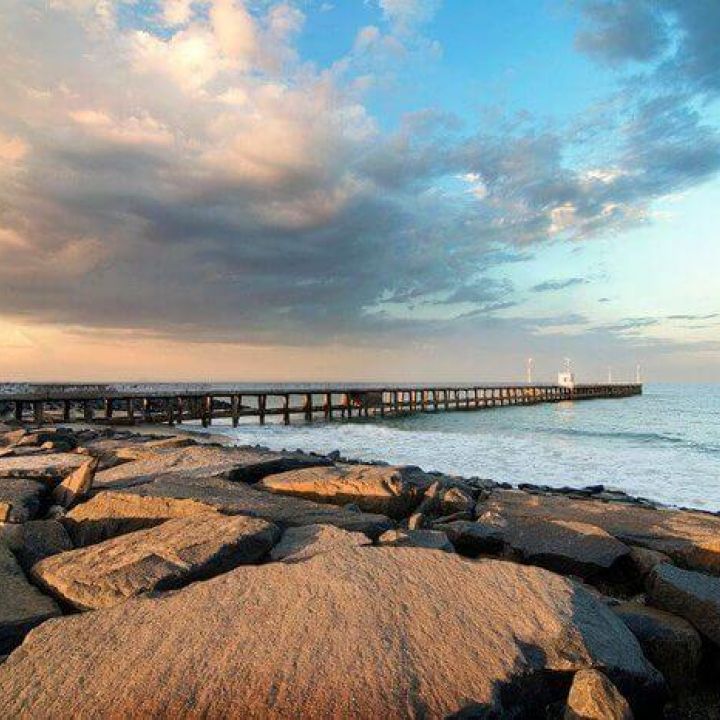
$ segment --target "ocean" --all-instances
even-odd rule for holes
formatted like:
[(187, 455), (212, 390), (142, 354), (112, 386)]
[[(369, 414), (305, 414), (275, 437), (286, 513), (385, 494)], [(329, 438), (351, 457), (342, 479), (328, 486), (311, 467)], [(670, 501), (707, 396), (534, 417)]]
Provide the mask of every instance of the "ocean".
[(399, 417), (306, 423), (298, 418), (285, 427), (274, 418), (262, 427), (254, 419), (233, 430), (228, 420), (216, 420), (209, 431), (229, 436), (235, 444), (261, 444), (277, 450), (298, 448), (325, 453), (338, 449), (343, 456), (365, 460), (381, 460), (396, 464), (414, 464), (423, 468), (466, 476), (478, 476), (498, 481), (579, 487), (600, 484), (663, 503), (720, 512), (720, 385), (680, 384), (646, 384), (643, 395), (628, 398), (507, 407), (467, 412), (418, 413)]

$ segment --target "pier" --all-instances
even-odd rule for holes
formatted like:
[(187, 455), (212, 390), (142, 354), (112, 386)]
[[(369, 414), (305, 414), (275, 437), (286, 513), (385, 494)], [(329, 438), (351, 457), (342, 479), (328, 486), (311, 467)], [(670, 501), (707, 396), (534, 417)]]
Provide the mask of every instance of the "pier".
[(642, 394), (642, 383), (613, 384), (577, 384), (570, 387), (548, 384), (495, 384), (463, 386), (393, 387), (355, 387), (350, 386), (293, 388), (219, 388), (156, 390), (145, 392), (116, 389), (111, 386), (40, 386), (22, 393), (0, 395), (0, 408), (10, 409), (16, 422), (38, 424), (64, 422), (75, 422), (132, 425), (139, 423), (162, 423), (174, 425), (197, 420), (206, 428), (216, 419), (230, 418), (234, 427), (244, 418), (256, 418), (261, 425), (270, 417), (280, 417), (285, 424), (290, 424), (292, 416), (300, 416), (306, 421), (385, 416), (421, 412), (472, 411), (509, 406), (625, 397)]

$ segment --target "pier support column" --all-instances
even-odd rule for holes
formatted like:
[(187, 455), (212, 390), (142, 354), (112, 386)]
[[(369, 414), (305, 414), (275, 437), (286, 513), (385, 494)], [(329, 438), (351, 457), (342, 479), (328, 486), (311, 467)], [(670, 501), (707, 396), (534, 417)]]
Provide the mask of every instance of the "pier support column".
[(207, 427), (212, 424), (213, 400), (212, 396), (203, 396), (202, 402), (201, 415), (201, 422), (203, 427)]
[(313, 416), (313, 403), (312, 394), (309, 393), (305, 395), (304, 408), (304, 416), (306, 422), (312, 422)]
[(262, 394), (258, 396), (258, 409), (259, 423), (263, 426), (265, 423), (265, 418), (267, 402), (267, 394)]
[(181, 395), (176, 398), (176, 415), (175, 422), (179, 425), (183, 423), (184, 415), (185, 404), (184, 399)]
[(175, 426), (175, 398), (167, 398), (165, 402), (166, 408), (166, 415), (167, 421), (169, 426)]
[(113, 400), (109, 398), (105, 398), (103, 402), (104, 404), (104, 413), (105, 419), (111, 419), (113, 415)]
[(83, 417), (85, 422), (93, 422), (94, 418), (94, 406), (93, 401), (89, 400), (85, 400), (83, 403)]
[(241, 396), (237, 395), (231, 395), (231, 407), (232, 427), (238, 427), (239, 421), (239, 415), (241, 403)]
[(134, 398), (128, 398), (126, 402), (126, 412), (129, 424), (133, 426), (135, 422), (134, 409)]
[(284, 425), (290, 425), (290, 394), (284, 394), (282, 399), (283, 421)]
[(44, 423), (44, 403), (41, 401), (34, 401), (33, 404), (33, 419), (36, 424), (40, 425)]
[(71, 418), (71, 400), (63, 400), (63, 422), (69, 422)]
[(330, 420), (333, 416), (332, 393), (326, 393), (324, 403), (324, 416), (326, 420)]
[(15, 420), (18, 422), (22, 422), (23, 416), (23, 406), (25, 404), (21, 401), (15, 401), (14, 412)]

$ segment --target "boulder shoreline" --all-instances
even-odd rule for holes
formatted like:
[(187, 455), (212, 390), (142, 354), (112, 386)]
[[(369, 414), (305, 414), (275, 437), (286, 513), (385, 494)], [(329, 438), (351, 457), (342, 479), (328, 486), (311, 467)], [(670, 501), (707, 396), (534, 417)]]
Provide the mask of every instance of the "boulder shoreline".
[(380, 718), (720, 718), (720, 513), (672, 508), (601, 485), (578, 488), (505, 483), (345, 458), (337, 451), (328, 455), (217, 443), (218, 435), (75, 426), (0, 427), (0, 716), (23, 718), (120, 717), (205, 718), (237, 717)]

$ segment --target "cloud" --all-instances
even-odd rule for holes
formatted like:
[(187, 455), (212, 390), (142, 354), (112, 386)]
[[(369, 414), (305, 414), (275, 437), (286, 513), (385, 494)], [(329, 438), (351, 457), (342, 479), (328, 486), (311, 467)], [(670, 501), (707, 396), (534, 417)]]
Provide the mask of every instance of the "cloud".
[(543, 292), (556, 291), (579, 285), (587, 284), (590, 281), (586, 278), (580, 277), (573, 277), (563, 280), (550, 280), (542, 282), (531, 287), (531, 292)]
[[(652, 201), (714, 177), (720, 168), (720, 141), (690, 93), (669, 85), (633, 92), (622, 86), (591, 124), (589, 114), (563, 125), (503, 118), (473, 125), (438, 107), (416, 110), (390, 128), (373, 115), (364, 80), (416, 59), (426, 46), (417, 37), (440, 4), (385, 1), (373, 24), (359, 30), (354, 48), (325, 69), (301, 58), (296, 41), (305, 17), (293, 3), (162, 3), (154, 20), (139, 27), (105, 12), (94, 2), (57, 5), (11, 0), (0, 41), (16, 48), (12, 75), (0, 75), (0, 157), (13, 164), (13, 172), (0, 174), (0, 305), (5, 315), (20, 314), (29, 322), (127, 330), (194, 341), (265, 343), (379, 342), (482, 331), (531, 336), (539, 329), (582, 324), (578, 317), (526, 319), (518, 325), (503, 312), (522, 302), (510, 282), (496, 279), (500, 268), (529, 260), (549, 242), (586, 242), (649, 220)], [(596, 134), (612, 137), (612, 148), (600, 164), (588, 151)], [(557, 290), (583, 281), (547, 279), (534, 292)], [(642, 327), (624, 322), (605, 332), (623, 334)]]

